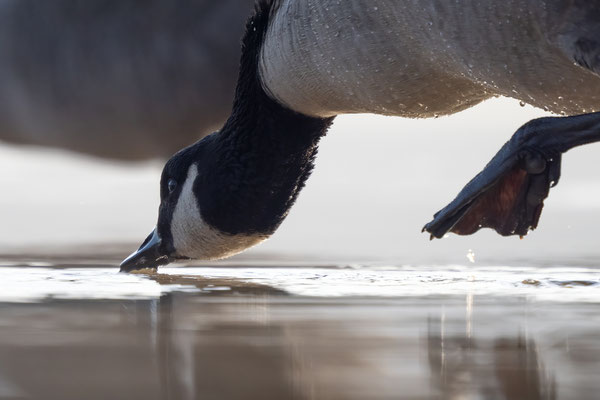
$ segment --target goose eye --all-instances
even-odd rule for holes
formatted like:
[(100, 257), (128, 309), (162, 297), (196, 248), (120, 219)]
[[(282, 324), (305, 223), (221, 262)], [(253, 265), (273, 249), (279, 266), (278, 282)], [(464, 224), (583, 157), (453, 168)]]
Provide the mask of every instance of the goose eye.
[(173, 179), (169, 179), (168, 184), (168, 189), (169, 193), (173, 193), (177, 186), (177, 182)]

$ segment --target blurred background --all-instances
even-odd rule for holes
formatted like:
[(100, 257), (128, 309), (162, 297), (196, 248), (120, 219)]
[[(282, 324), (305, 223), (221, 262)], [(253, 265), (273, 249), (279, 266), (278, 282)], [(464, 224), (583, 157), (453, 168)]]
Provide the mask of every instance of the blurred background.
[[(0, 3), (0, 172), (2, 223), (0, 253), (33, 255), (108, 252), (118, 258), (135, 249), (155, 224), (159, 200), (158, 185), (162, 164), (173, 152), (218, 128), (228, 114), (235, 81), (242, 24), (251, 9), (252, 0), (147, 2), (97, 0), (82, 2), (59, 0), (50, 3), (21, 0)], [(473, 254), (476, 263), (515, 262), (525, 259), (538, 263), (593, 259), (599, 254), (595, 230), (600, 217), (600, 179), (594, 168), (600, 149), (597, 144), (573, 150), (564, 157), (562, 180), (547, 200), (538, 229), (523, 240), (501, 237), (486, 229), (470, 237), (451, 236), (430, 242), (420, 228), (478, 172), (522, 123), (546, 114), (509, 98), (496, 98), (457, 115), (427, 120), (415, 120), (367, 115), (340, 116), (321, 144), (316, 169), (288, 218), (273, 238), (240, 257), (260, 259), (283, 258), (296, 261), (391, 262), (396, 264), (463, 263)]]
[[(376, 261), (400, 263), (465, 263), (469, 249), (474, 253), (476, 262), (517, 262), (521, 259), (539, 262), (592, 258), (598, 254), (596, 227), (600, 218), (600, 183), (594, 166), (600, 151), (597, 144), (575, 149), (564, 156), (561, 183), (550, 191), (538, 229), (523, 239), (501, 237), (488, 229), (467, 237), (451, 235), (444, 239), (431, 241), (420, 230), (436, 211), (445, 205), (485, 164), (522, 123), (543, 113), (508, 99), (494, 99), (457, 115), (429, 120), (414, 120), (366, 115), (340, 116), (321, 144), (315, 171), (286, 221), (270, 240), (245, 253), (245, 257), (263, 258), (282, 257), (298, 261)], [(17, 146), (4, 143), (0, 149), (3, 221), (0, 236), (3, 252), (29, 254), (97, 252), (133, 250), (155, 224), (159, 200), (158, 186), (164, 158), (133, 162), (107, 160), (50, 148)]]

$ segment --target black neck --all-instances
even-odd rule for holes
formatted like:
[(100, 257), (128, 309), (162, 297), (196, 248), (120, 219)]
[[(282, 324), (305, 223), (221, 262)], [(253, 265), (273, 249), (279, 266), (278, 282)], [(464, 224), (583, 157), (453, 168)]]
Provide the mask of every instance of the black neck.
[(297, 113), (284, 107), (268, 96), (261, 85), (258, 68), (258, 57), (268, 25), (271, 2), (262, 1), (257, 3), (255, 14), (247, 23), (243, 44), (240, 71), (232, 113), (222, 130), (215, 134), (213, 145), (215, 162), (210, 175), (204, 178), (213, 182), (203, 187), (210, 187), (212, 193), (200, 193), (201, 210), (204, 209), (203, 216), (208, 223), (222, 231), (233, 234), (244, 233), (272, 233), (282, 222), (313, 169), (319, 139), (325, 134), (334, 118), (315, 118)]

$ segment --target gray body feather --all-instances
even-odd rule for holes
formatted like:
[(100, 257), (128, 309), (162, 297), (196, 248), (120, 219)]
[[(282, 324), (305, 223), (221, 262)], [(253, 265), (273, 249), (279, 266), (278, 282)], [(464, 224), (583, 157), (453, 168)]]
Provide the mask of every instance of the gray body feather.
[(411, 117), (426, 117), (457, 112), (492, 96), (508, 96), (557, 113), (576, 114), (600, 109), (600, 80), (596, 74), (600, 71), (600, 13), (596, 2), (559, 0), (479, 0), (444, 1), (440, 0), (380, 0), (358, 1), (281, 0), (275, 12), (261, 57), (261, 72), (264, 86), (274, 97), (291, 108), (309, 115), (328, 116), (337, 114), (366, 112)]

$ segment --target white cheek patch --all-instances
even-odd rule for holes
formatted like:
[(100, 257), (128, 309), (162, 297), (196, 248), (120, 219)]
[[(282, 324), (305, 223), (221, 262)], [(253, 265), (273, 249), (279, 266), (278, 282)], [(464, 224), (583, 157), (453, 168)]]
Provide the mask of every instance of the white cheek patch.
[(171, 230), (175, 255), (197, 259), (210, 260), (225, 258), (236, 254), (267, 239), (268, 235), (230, 235), (210, 226), (202, 219), (196, 198), (193, 191), (193, 185), (198, 174), (197, 164), (192, 164), (190, 167), (174, 210), (171, 222)]

